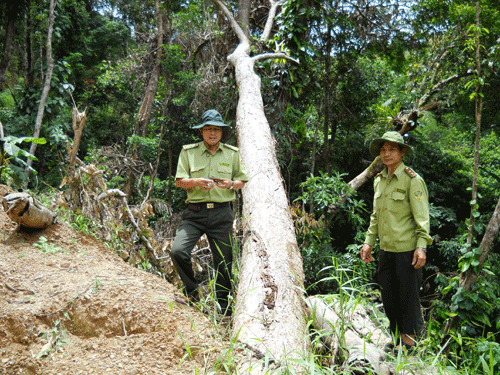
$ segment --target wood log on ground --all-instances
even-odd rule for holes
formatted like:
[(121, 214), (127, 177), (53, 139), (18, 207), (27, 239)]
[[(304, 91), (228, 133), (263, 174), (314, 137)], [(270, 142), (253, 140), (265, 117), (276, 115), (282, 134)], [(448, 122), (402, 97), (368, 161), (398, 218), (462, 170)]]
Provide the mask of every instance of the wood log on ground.
[(20, 192), (18, 193), (13, 193), (5, 195), (2, 199), (2, 205), (10, 219), (22, 226), (32, 228), (43, 229), (54, 223), (57, 215), (45, 207), (28, 193)]
[[(341, 316), (324, 301), (319, 296), (312, 296), (307, 298), (307, 302), (309, 309), (309, 318), (314, 320), (314, 327), (321, 332), (325, 344), (331, 348), (339, 346), (348, 352), (343, 366), (350, 369), (357, 374), (369, 373), (374, 371), (378, 374), (391, 374), (390, 369), (384, 362), (386, 355), (383, 350), (384, 344), (391, 341), (389, 337), (378, 327), (371, 320), (367, 310), (363, 306), (358, 304), (353, 310), (349, 310), (345, 312), (344, 317)], [(339, 338), (343, 336), (345, 341), (342, 345)]]
[(240, 43), (228, 59), (234, 66), (239, 95), (236, 117), (236, 124), (241, 156), (246, 168), (249, 179), (243, 190), (244, 237), (242, 243), (241, 265), (232, 334), (249, 352), (250, 356), (238, 364), (237, 373), (257, 375), (273, 373), (303, 373), (303, 358), (309, 358), (310, 347), (304, 316), (306, 308), (304, 301), (303, 285), (304, 277), (302, 260), (276, 155), (273, 137), (265, 114), (261, 91), (260, 77), (253, 71), (256, 61), (271, 58), (290, 58), (284, 54), (265, 54), (250, 56), (250, 43), (239, 24), (221, 0), (213, 0), (227, 18)]

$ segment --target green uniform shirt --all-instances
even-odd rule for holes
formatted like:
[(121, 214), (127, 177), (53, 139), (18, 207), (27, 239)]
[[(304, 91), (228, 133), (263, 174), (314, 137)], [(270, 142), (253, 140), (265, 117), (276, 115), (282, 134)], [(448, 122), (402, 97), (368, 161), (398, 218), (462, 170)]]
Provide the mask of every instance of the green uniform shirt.
[(374, 193), (373, 212), (370, 219), (370, 225), (367, 232), (365, 243), (373, 246), (378, 237), (380, 240), (380, 249), (391, 252), (404, 252), (414, 250), (418, 247), (425, 248), (433, 242), (429, 234), (430, 229), (428, 193), (424, 179), (401, 163), (388, 181), (388, 169), (386, 168), (374, 179)]
[[(237, 147), (221, 143), (213, 156), (207, 149), (203, 141), (195, 144), (185, 145), (181, 151), (179, 158), (177, 170), (175, 178), (209, 178), (212, 176), (218, 178), (225, 178), (247, 182), (248, 178)], [(198, 186), (187, 190), (187, 198), (186, 203), (215, 202), (219, 203), (233, 201), (236, 197), (234, 189), (224, 189), (216, 186), (210, 190), (204, 190)]]

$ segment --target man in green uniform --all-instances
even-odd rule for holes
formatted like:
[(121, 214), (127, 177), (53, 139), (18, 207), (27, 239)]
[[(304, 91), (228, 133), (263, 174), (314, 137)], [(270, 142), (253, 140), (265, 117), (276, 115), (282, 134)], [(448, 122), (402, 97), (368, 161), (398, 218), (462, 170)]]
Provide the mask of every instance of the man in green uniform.
[(183, 213), (183, 221), (177, 229), (176, 236), (170, 253), (174, 264), (184, 284), (187, 297), (192, 302), (198, 300), (198, 284), (192, 268), (191, 255), (192, 250), (199, 239), (203, 234), (207, 235), (214, 262), (216, 273), (216, 295), (220, 310), (225, 316), (230, 316), (232, 311), (229, 305), (228, 296), (231, 289), (233, 214), (231, 203), (236, 197), (235, 190), (242, 188), (248, 179), (237, 148), (221, 142), (223, 129), (231, 130), (230, 126), (224, 123), (221, 115), (215, 110), (207, 110), (202, 117), (202, 123), (192, 128), (199, 129), (204, 141), (183, 146), (179, 159), (176, 176), (176, 186), (187, 190), (187, 208)]
[[(426, 184), (422, 178), (402, 162), (403, 156), (412, 152), (412, 148), (404, 143), (403, 137), (396, 131), (385, 132), (382, 137), (371, 141), (370, 152), (373, 156), (380, 156), (385, 166), (382, 172), (375, 177), (373, 211), (363, 247), (360, 252), (361, 259), (366, 263), (373, 261), (372, 252), (377, 237), (380, 241), (380, 257), (377, 271), (380, 285), (384, 310), (390, 322), (390, 329), (393, 334), (397, 333), (402, 346), (409, 350), (414, 349), (416, 342), (414, 337), (421, 332), (423, 325), (419, 295), (422, 278), (422, 269), (426, 261), (426, 247), (431, 244), (428, 199)], [(394, 343), (385, 347), (388, 351), (394, 349)]]

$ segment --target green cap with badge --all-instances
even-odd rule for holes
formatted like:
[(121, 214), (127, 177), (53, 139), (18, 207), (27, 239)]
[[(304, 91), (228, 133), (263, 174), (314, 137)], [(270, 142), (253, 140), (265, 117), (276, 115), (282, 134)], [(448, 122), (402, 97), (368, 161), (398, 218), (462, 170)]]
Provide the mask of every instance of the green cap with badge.
[(204, 127), (205, 126), (211, 125), (221, 127), (226, 127), (230, 129), (231, 129), (231, 126), (224, 123), (223, 119), (221, 115), (218, 111), (214, 109), (209, 109), (211, 110), (208, 110), (202, 115), (201, 119), (202, 123), (197, 125), (192, 126), (192, 129), (200, 129)]
[(390, 142), (398, 144), (398, 145), (407, 149), (407, 154), (411, 154), (413, 151), (412, 147), (404, 143), (403, 136), (399, 133), (395, 131), (389, 131), (384, 133), (382, 137), (374, 139), (370, 144), (369, 149), (371, 156), (380, 156), (380, 149), (385, 142)]

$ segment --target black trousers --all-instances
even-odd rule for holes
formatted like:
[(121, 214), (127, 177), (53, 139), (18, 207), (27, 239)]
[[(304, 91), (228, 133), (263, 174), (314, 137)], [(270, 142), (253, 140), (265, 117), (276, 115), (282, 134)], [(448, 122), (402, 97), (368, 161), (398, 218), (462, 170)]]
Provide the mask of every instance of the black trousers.
[(380, 250), (378, 269), (378, 277), (381, 288), (382, 300), (385, 312), (390, 322), (390, 329), (392, 333), (402, 333), (410, 335), (419, 335), (423, 328), (423, 320), (420, 303), (420, 288), (422, 281), (422, 268), (416, 270), (412, 264), (414, 251), (400, 253), (390, 252)]
[(199, 284), (195, 277), (194, 272), (192, 267), (191, 256), (192, 251), (197, 242), (203, 234), (207, 235), (213, 259), (216, 272), (216, 297), (223, 313), (229, 314), (228, 303), (228, 296), (231, 289), (232, 265), (232, 245), (233, 221), (234, 215), (231, 207), (229, 204), (224, 207), (212, 208), (203, 208), (198, 211), (194, 211), (188, 208), (183, 213), (183, 220), (177, 229), (176, 236), (170, 254), (174, 264), (185, 286), (185, 291), (188, 296), (195, 294)]

